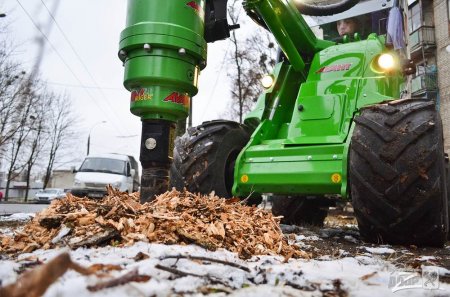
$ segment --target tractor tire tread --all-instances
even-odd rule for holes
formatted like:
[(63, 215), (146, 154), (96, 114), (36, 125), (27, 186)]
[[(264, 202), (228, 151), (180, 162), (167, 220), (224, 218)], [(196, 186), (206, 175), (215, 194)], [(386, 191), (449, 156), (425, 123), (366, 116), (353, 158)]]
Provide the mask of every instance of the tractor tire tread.
[(234, 122), (222, 120), (204, 122), (200, 126), (188, 128), (185, 134), (175, 140), (174, 159), (170, 172), (172, 186), (180, 190), (186, 189), (191, 192), (195, 193), (208, 194), (214, 190), (217, 196), (226, 198), (231, 197), (231, 189), (227, 189), (225, 183), (222, 179), (224, 176), (220, 173), (220, 169), (224, 160), (221, 159), (226, 152), (222, 151), (224, 144), (231, 142), (232, 149), (242, 149), (248, 142), (250, 135), (244, 126)]
[(361, 114), (355, 118), (356, 124), (350, 145), (349, 180), (353, 204), (361, 235), (368, 241), (380, 243), (442, 246), (445, 242), (445, 234), (448, 229), (448, 220), (443, 209), (447, 209), (442, 131), (442, 124), (433, 102), (417, 99), (413, 100), (400, 100), (362, 109)]

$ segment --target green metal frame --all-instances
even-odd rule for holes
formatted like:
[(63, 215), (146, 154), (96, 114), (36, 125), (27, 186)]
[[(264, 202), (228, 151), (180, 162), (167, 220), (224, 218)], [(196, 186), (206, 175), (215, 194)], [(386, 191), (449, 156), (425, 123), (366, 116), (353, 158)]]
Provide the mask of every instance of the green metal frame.
[(252, 194), (270, 193), (295, 195), (308, 194), (339, 194), (347, 198), (347, 171), (348, 155), (353, 126), (353, 119), (362, 107), (399, 98), (401, 87), (404, 81), (399, 68), (389, 72), (383, 72), (377, 67), (376, 62), (379, 55), (389, 51), (385, 46), (384, 37), (371, 34), (367, 40), (341, 44), (336, 44), (316, 39), (313, 33), (290, 0), (247, 0), (245, 8), (255, 10), (260, 14), (279, 43), (289, 61), (278, 64), (272, 74), (275, 80), (274, 85), (260, 96), (255, 109), (245, 118), (245, 123), (252, 127), (256, 127), (250, 141), (238, 157), (236, 162), (233, 194), (243, 197)]
[[(289, 62), (283, 62), (277, 65), (272, 74), (276, 83), (261, 95), (254, 110), (246, 118), (244, 122), (255, 130), (251, 139), (236, 160), (233, 194), (243, 197), (253, 193), (302, 194), (340, 194), (347, 197), (347, 168), (349, 148), (354, 124), (353, 120), (362, 107), (398, 98), (403, 82), (400, 67), (388, 72), (381, 71), (376, 62), (379, 55), (388, 51), (383, 37), (372, 34), (365, 40), (339, 44), (317, 39), (295, 6), (293, 0), (246, 0), (243, 7), (259, 14), (278, 42)], [(190, 97), (196, 95), (199, 71), (206, 65), (205, 19), (205, 2), (214, 0), (196, 0), (190, 1), (168, 0), (163, 4), (156, 0), (128, 0), (127, 28), (121, 34), (119, 57), (125, 66), (124, 86), (131, 92), (131, 112), (145, 120), (164, 120), (174, 122), (187, 117)]]

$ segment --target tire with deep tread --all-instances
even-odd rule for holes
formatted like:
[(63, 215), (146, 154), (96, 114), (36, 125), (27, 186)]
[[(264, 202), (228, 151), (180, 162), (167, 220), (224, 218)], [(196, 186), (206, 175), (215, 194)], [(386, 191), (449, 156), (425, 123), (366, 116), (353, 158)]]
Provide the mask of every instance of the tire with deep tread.
[(170, 172), (171, 176), (171, 185), (179, 190), (185, 188), (189, 191), (194, 193), (209, 194), (213, 191), (220, 197), (227, 198), (233, 197), (231, 191), (234, 179), (233, 175), (235, 160), (240, 152), (248, 142), (250, 138), (250, 133), (246, 127), (235, 122), (229, 121), (212, 121), (205, 122), (199, 126), (190, 128), (183, 136), (177, 138), (175, 142), (174, 157)]
[(361, 236), (367, 241), (381, 243), (427, 246), (441, 246), (445, 243), (448, 226), (446, 181), (441, 120), (433, 102), (428, 100), (398, 100), (365, 108), (355, 119), (356, 125), (351, 141), (349, 163), (349, 181), (353, 205)]
[(333, 204), (330, 200), (323, 197), (295, 196), (276, 196), (278, 195), (272, 197), (272, 213), (276, 216), (283, 216), (280, 223), (292, 225), (303, 225), (322, 226), (327, 215), (329, 206)]

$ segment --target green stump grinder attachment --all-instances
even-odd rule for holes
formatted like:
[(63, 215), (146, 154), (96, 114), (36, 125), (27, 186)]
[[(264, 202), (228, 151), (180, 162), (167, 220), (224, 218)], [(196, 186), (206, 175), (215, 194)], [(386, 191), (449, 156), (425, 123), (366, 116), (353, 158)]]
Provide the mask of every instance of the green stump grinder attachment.
[(124, 87), (131, 92), (131, 112), (142, 119), (142, 133), (140, 153), (140, 159), (142, 167), (141, 190), (141, 202), (151, 201), (155, 196), (169, 190), (169, 170), (172, 160), (175, 136), (176, 122), (184, 119), (188, 116), (191, 97), (198, 93), (197, 87), (199, 72), (206, 66), (207, 42), (223, 39), (229, 37), (229, 29), (226, 18), (226, 1), (209, 1), (199, 0), (191, 1), (169, 0), (162, 2), (158, 0), (129, 0), (126, 24), (126, 28), (122, 31), (120, 39), (120, 49), (118, 55), (125, 68)]

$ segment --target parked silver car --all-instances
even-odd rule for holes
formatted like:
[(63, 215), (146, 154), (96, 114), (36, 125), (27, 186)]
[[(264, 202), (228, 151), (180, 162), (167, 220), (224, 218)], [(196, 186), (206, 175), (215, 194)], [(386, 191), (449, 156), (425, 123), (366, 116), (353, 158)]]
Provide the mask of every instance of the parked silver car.
[(36, 201), (40, 203), (50, 203), (52, 200), (60, 198), (64, 198), (66, 194), (64, 190), (65, 189), (57, 188), (49, 188), (41, 190), (40, 191), (36, 193), (35, 198), (36, 196)]

